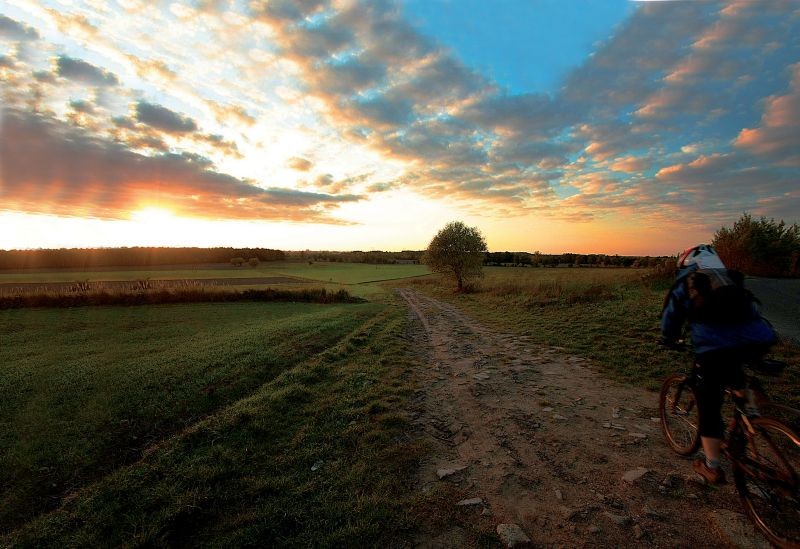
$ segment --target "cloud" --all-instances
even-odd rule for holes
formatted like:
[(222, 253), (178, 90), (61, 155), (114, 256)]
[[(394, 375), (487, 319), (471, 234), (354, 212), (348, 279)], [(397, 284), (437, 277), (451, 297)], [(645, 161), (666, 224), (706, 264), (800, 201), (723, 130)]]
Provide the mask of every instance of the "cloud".
[(615, 171), (629, 173), (640, 173), (650, 168), (653, 162), (649, 158), (633, 156), (624, 156), (626, 157), (617, 158), (609, 164), (609, 168)]
[(303, 76), (312, 93), (324, 99), (335, 101), (341, 96), (349, 100), (359, 92), (379, 85), (387, 74), (387, 67), (367, 55), (353, 56), (342, 62), (310, 63), (305, 66)]
[(690, 162), (667, 166), (659, 170), (656, 175), (657, 182), (662, 188), (693, 198), (686, 211), (699, 215), (715, 212), (727, 215), (743, 211), (749, 211), (759, 214), (764, 211), (760, 206), (765, 199), (786, 197), (782, 204), (774, 204), (771, 212), (777, 212), (780, 218), (791, 219), (796, 217), (797, 196), (791, 199), (790, 195), (794, 188), (795, 175), (785, 170), (762, 167), (749, 163), (746, 156), (734, 152), (701, 155)]
[(16, 41), (28, 41), (37, 40), (39, 37), (39, 33), (33, 28), (1, 14), (0, 15), (0, 37)]
[[(466, 162), (473, 166), (487, 159), (485, 144), (475, 139), (480, 129), (475, 122), (458, 116), (458, 112), (477, 102), (490, 87), (486, 80), (411, 28), (404, 20), (396, 3), (388, 1), (372, 3), (355, 2), (338, 4), (336, 9), (320, 2), (289, 2), (271, 3), (255, 12), (254, 17), (270, 26), (282, 55), (295, 63), (307, 93), (322, 102), (321, 114), (343, 136), (360, 141), (378, 151), (386, 158), (412, 162), (424, 161), (439, 171), (433, 175), (440, 185), (448, 185), (453, 193), (463, 190), (456, 180), (446, 182), (441, 179), (453, 165)], [(509, 193), (484, 193), (491, 200)], [(406, 181), (424, 181), (423, 177), (414, 176)], [(474, 197), (476, 193), (467, 188), (466, 193)], [(435, 187), (424, 183), (423, 190)], [(487, 121), (492, 113), (483, 113)]]
[(793, 77), (789, 93), (783, 95), (767, 98), (760, 128), (743, 128), (735, 140), (734, 145), (739, 148), (774, 161), (780, 165), (791, 167), (800, 167), (800, 63), (796, 63), (792, 68)]
[[(277, 45), (289, 55), (291, 59), (297, 59), (303, 62), (307, 58), (313, 58), (324, 59), (339, 52), (347, 47), (352, 41), (354, 37), (350, 29), (343, 25), (335, 18), (330, 18), (313, 25), (305, 25), (299, 24), (288, 27), (285, 31), (278, 35)], [(265, 9), (269, 10), (270, 5)], [(288, 1), (284, 5), (289, 5)]]
[(94, 114), (95, 110), (95, 106), (91, 103), (87, 101), (83, 100), (72, 100), (69, 104), (71, 109), (79, 113), (90, 114)]
[(229, 124), (232, 122), (244, 126), (252, 126), (256, 123), (256, 119), (252, 116), (248, 114), (246, 109), (240, 105), (223, 105), (211, 100), (207, 100), (206, 104), (211, 110), (218, 121), (223, 124)]
[(551, 137), (553, 133), (566, 127), (577, 121), (573, 113), (558, 103), (553, 101), (547, 94), (526, 94), (517, 96), (499, 95), (491, 96), (468, 108), (463, 114), (463, 118), (495, 132), (508, 133), (529, 139), (541, 139)]
[(608, 109), (639, 103), (659, 88), (660, 80), (666, 71), (685, 56), (687, 48), (706, 27), (714, 21), (717, 4), (704, 2), (652, 2), (640, 4), (635, 12), (595, 52), (586, 63), (568, 76), (561, 94), (564, 100), (582, 110), (602, 112)]
[(177, 73), (171, 69), (163, 60), (144, 60), (132, 55), (127, 55), (126, 58), (131, 64), (138, 75), (145, 79), (160, 80), (164, 82), (175, 82), (178, 78)]
[(320, 187), (325, 187), (329, 186), (334, 183), (334, 178), (332, 174), (323, 174), (315, 178), (314, 185)]
[(288, 160), (287, 164), (290, 168), (298, 171), (307, 172), (313, 167), (313, 163), (309, 160), (305, 158), (299, 157), (293, 157)]
[(138, 101), (134, 107), (136, 120), (144, 124), (168, 133), (178, 134), (197, 131), (198, 127), (194, 120), (160, 105), (149, 103), (145, 101)]
[(305, 19), (318, 12), (328, 3), (323, 0), (274, 0), (260, 6), (260, 13), (261, 17), (274, 23), (282, 24)]
[(44, 11), (52, 20), (61, 32), (75, 39), (84, 40), (89, 41), (95, 39), (101, 35), (99, 29), (88, 20), (84, 15), (64, 13), (58, 10), (45, 7)]
[(263, 188), (253, 183), (213, 170), (209, 160), (199, 155), (167, 153), (147, 157), (131, 151), (118, 143), (93, 137), (73, 126), (45, 116), (6, 110), (3, 119), (4, 138), (0, 143), (2, 198), (5, 208), (21, 211), (108, 218), (127, 218), (131, 212), (146, 205), (158, 205), (172, 210), (179, 215), (231, 219), (263, 219), (341, 223), (327, 213), (340, 203), (361, 201), (359, 194), (335, 195), (272, 187)]
[(367, 188), (367, 192), (372, 193), (378, 193), (385, 192), (395, 189), (395, 184), (388, 182), (379, 182), (371, 185)]
[(237, 145), (234, 141), (225, 140), (223, 136), (216, 134), (203, 134), (195, 136), (195, 140), (202, 144), (205, 144), (209, 146), (213, 149), (227, 156), (237, 158), (243, 158), (243, 156), (240, 152)]
[[(232, 174), (273, 173), (311, 192), (296, 198), (303, 215), (321, 215), (344, 200), (402, 187), (488, 215), (494, 212), (530, 213), (574, 219), (600, 218), (605, 210), (650, 221), (669, 215), (702, 215), (704, 209), (737, 213), (754, 202), (776, 208), (792, 187), (791, 170), (799, 165), (797, 82), (787, 88), (787, 64), (798, 62), (800, 18), (793, 2), (638, 2), (632, 13), (553, 93), (510, 94), (410, 25), (399, 0), (276, 0), (268, 2), (196, 2), (190, 7), (171, 4), (168, 11), (141, 3), (149, 15), (131, 10), (125, 28), (103, 15), (80, 9), (91, 18), (37, 8), (96, 59), (105, 59), (124, 69), (119, 75), (147, 93), (122, 88), (75, 90), (75, 86), (19, 85), (15, 104), (52, 112), (92, 131), (117, 145), (147, 165), (181, 166), (204, 182), (216, 171), (209, 158), (220, 161)], [(176, 26), (174, 39), (147, 32), (167, 20)], [(27, 67), (3, 70), (22, 82)], [(176, 158), (164, 154), (178, 146), (192, 150)], [(243, 155), (262, 155), (251, 162), (236, 162)], [(369, 179), (357, 180), (351, 174), (372, 171)], [(155, 9), (164, 19), (144, 21)], [(255, 208), (260, 199), (246, 198), (247, 208)], [(44, 56), (63, 51), (54, 45)]]
[(575, 129), (575, 138), (586, 141), (585, 153), (598, 161), (605, 161), (632, 150), (645, 148), (655, 145), (659, 137), (652, 132), (641, 132), (633, 125), (614, 120), (591, 124), (582, 124)]
[(685, 182), (691, 180), (702, 180), (711, 175), (726, 171), (736, 159), (729, 154), (716, 153), (708, 156), (702, 155), (688, 163), (671, 165), (661, 168), (656, 174), (656, 179), (678, 181)]
[(114, 86), (119, 84), (119, 80), (113, 73), (97, 67), (83, 60), (69, 57), (65, 55), (61, 55), (55, 59), (55, 71), (58, 75), (74, 81), (94, 86)]

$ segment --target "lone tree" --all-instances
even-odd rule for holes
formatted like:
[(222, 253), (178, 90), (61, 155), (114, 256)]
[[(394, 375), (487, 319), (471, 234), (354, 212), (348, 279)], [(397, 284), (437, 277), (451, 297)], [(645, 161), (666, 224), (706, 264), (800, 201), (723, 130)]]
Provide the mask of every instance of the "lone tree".
[(431, 241), (423, 257), (423, 262), (429, 266), (432, 271), (446, 274), (454, 277), (459, 292), (463, 292), (465, 281), (470, 278), (482, 276), (482, 266), (487, 247), (484, 237), (476, 227), (467, 227), (463, 222), (455, 221), (447, 224)]

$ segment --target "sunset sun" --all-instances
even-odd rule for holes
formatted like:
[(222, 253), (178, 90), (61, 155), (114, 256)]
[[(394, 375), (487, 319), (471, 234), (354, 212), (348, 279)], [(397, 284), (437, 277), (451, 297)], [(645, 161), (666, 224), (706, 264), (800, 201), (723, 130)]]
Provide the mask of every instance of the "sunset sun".
[(159, 224), (172, 223), (178, 219), (172, 211), (162, 207), (153, 207), (149, 206), (132, 212), (130, 218), (134, 221), (147, 224)]

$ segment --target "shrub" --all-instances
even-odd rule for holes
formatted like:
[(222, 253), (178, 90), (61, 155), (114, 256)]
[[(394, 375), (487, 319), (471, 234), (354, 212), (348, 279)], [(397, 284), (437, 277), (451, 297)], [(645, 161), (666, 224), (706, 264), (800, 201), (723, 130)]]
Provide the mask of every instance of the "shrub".
[(0, 309), (35, 307), (65, 307), (111, 305), (144, 305), (178, 303), (253, 301), (270, 302), (300, 302), (329, 304), (334, 303), (360, 303), (366, 300), (350, 295), (344, 288), (334, 292), (321, 288), (309, 288), (298, 290), (288, 290), (268, 288), (264, 289), (251, 289), (240, 291), (231, 291), (216, 289), (211, 290), (200, 287), (187, 288), (169, 290), (131, 291), (109, 292), (104, 290), (77, 294), (71, 293), (46, 292), (20, 295), (0, 296)]
[(712, 242), (724, 263), (730, 268), (736, 269), (748, 274), (770, 276), (798, 276), (798, 260), (800, 256), (800, 228), (797, 224), (787, 225), (783, 220), (777, 221), (763, 217), (756, 219), (746, 212), (731, 228), (722, 227), (715, 234)]

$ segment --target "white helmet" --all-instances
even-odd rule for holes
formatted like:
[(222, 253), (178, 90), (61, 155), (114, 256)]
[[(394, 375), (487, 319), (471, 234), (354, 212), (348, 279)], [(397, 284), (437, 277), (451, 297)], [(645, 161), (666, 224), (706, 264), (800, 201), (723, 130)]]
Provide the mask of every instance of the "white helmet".
[(685, 250), (679, 257), (677, 263), (677, 267), (681, 269), (695, 265), (699, 268), (708, 269), (724, 269), (725, 267), (712, 245), (701, 244)]

